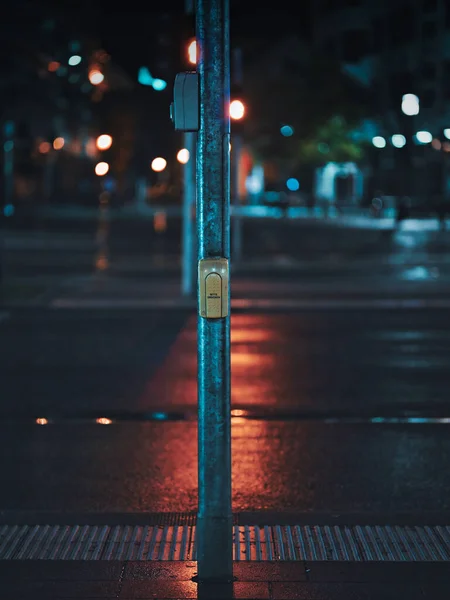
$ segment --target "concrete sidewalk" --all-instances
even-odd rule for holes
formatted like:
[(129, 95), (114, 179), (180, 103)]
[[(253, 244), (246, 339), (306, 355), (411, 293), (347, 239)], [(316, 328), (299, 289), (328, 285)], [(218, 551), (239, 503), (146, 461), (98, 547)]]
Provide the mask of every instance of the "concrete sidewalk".
[(369, 563), (354, 565), (347, 562), (331, 563), (320, 561), (310, 563), (274, 562), (247, 564), (234, 563), (234, 583), (217, 584), (197, 583), (192, 580), (198, 570), (196, 562), (151, 563), (139, 561), (70, 561), (0, 561), (0, 592), (3, 600), (42, 600), (74, 598), (89, 599), (93, 598), (154, 600), (198, 598), (208, 600), (220, 599), (285, 600), (397, 600), (403, 598), (410, 600), (448, 600), (448, 589), (450, 582), (449, 563), (442, 562), (428, 563), (399, 562), (395, 563)]
[[(365, 280), (348, 278), (344, 280), (332, 275), (319, 279), (255, 277), (251, 278), (237, 277), (233, 280), (231, 290), (231, 305), (233, 310), (289, 310), (315, 308), (378, 308), (382, 309), (403, 308), (445, 307), (450, 306), (450, 278), (446, 277), (412, 280), (395, 278), (391, 276), (369, 278)], [(196, 310), (196, 296), (182, 296), (179, 278), (157, 279), (116, 277), (105, 274), (89, 278), (84, 281), (63, 285), (45, 300), (52, 308), (143, 308), (174, 309), (185, 308)]]
[(215, 584), (196, 581), (197, 570), (195, 532), (195, 515), (166, 513), (144, 515), (94, 515), (89, 518), (74, 515), (57, 524), (62, 517), (47, 515), (33, 520), (26, 514), (14, 526), (3, 512), (0, 528), (0, 597), (6, 600), (88, 598), (126, 599), (243, 598), (257, 600), (385, 600), (414, 599), (447, 600), (450, 581), (450, 531), (445, 515), (433, 518), (422, 515), (415, 526), (411, 518), (398, 515), (393, 524), (383, 526), (384, 518), (339, 517), (328, 515), (290, 518), (279, 514), (266, 517), (267, 525), (244, 525), (240, 522), (259, 521), (257, 516), (234, 515), (233, 557), (233, 582)]

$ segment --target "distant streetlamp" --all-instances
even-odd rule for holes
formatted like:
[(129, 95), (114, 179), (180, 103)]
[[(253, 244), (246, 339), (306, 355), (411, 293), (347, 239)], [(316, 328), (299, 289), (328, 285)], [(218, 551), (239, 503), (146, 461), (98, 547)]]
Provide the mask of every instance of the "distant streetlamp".
[(397, 148), (401, 148), (405, 146), (406, 143), (406, 139), (404, 135), (400, 134), (394, 134), (391, 139), (393, 146)]
[(109, 164), (106, 162), (100, 162), (96, 164), (95, 169), (95, 174), (98, 176), (103, 176), (107, 174), (109, 170)]
[(156, 157), (151, 163), (151, 167), (153, 171), (157, 172), (161, 172), (165, 169), (167, 165), (167, 161), (165, 159), (161, 157)]
[(230, 104), (230, 118), (234, 120), (239, 120), (243, 118), (245, 114), (245, 106), (241, 100), (233, 100)]
[(182, 148), (177, 154), (177, 160), (182, 164), (187, 164), (188, 160), (189, 162), (190, 154), (189, 152), (186, 148)]
[(112, 144), (113, 140), (111, 136), (107, 134), (103, 134), (99, 136), (98, 136), (96, 140), (96, 145), (97, 149), (102, 150), (106, 150), (110, 148)]
[(72, 55), (68, 60), (69, 67), (70, 66), (76, 66), (81, 63), (82, 59), (82, 57), (78, 55)]
[(419, 114), (420, 107), (419, 106), (419, 98), (414, 94), (405, 94), (402, 98), (402, 102), (401, 107), (402, 111), (405, 115), (412, 116)]
[(380, 136), (376, 136), (372, 138), (372, 144), (377, 148), (384, 148), (386, 145), (386, 141), (384, 137)]
[(417, 141), (422, 144), (426, 144), (432, 142), (433, 137), (431, 133), (428, 131), (418, 131), (415, 135)]
[(63, 137), (58, 137), (54, 139), (53, 143), (53, 147), (55, 150), (59, 150), (63, 148), (65, 144), (65, 141)]
[(102, 72), (97, 69), (92, 69), (91, 71), (90, 69), (88, 76), (89, 80), (92, 85), (98, 85), (103, 82), (104, 78), (104, 76)]

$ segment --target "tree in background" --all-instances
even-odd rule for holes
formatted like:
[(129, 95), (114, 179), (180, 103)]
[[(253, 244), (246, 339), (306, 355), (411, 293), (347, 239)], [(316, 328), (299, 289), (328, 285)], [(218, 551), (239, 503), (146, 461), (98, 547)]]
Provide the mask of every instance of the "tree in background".
[[(296, 36), (277, 42), (268, 48), (267, 43), (244, 45), (244, 89), (248, 110), (245, 125), (245, 139), (257, 160), (274, 164), (280, 173), (292, 172), (300, 169), (317, 167), (331, 161), (342, 162), (363, 160), (365, 143), (356, 134), (361, 122), (368, 113), (369, 101), (361, 89), (342, 73), (339, 62), (332, 57), (315, 54), (307, 44)], [(283, 135), (281, 131), (287, 131), (289, 135)]]

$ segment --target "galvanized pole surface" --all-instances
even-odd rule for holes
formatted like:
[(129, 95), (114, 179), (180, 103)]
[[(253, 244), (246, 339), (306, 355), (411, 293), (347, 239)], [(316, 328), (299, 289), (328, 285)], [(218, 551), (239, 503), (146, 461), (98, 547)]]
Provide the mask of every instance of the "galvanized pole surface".
[[(198, 581), (230, 581), (232, 577), (231, 449), (230, 386), (230, 318), (208, 319), (198, 316), (198, 458), (199, 496), (197, 528)], [(229, 0), (196, 0), (196, 34), (198, 53), (198, 68), (200, 88), (200, 126), (197, 149), (197, 203), (198, 259), (230, 256), (230, 132), (229, 109), (230, 96), (229, 33)]]

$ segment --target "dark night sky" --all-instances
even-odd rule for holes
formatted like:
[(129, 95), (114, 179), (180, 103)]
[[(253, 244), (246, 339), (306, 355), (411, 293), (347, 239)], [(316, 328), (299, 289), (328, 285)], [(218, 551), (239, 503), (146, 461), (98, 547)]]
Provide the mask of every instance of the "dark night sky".
[[(64, 3), (59, 0), (16, 0), (6, 17), (10, 30), (20, 28), (25, 22), (31, 27), (38, 27), (42, 20), (42, 14), (60, 16), (64, 22), (64, 28), (71, 28), (73, 33), (84, 30), (99, 40), (115, 61), (134, 77), (140, 65), (146, 64), (157, 50), (157, 36), (160, 31), (158, 23), (158, 15), (169, 12), (179, 19), (183, 18), (185, 6), (184, 0), (152, 0), (143, 4), (141, 0), (127, 0), (123, 3), (114, 4), (109, 0), (81, 0)], [(255, 39), (261, 42), (273, 40), (293, 33), (307, 34), (309, 27), (309, 12), (310, 0), (304, 0), (292, 9), (292, 0), (279, 0), (269, 5), (257, 0), (230, 0), (231, 23), (230, 28), (232, 46), (240, 36), (250, 45)], [(173, 44), (175, 51), (179, 40), (175, 34)]]
[[(114, 60), (127, 69), (136, 70), (152, 52), (157, 25), (157, 17), (161, 12), (161, 3), (151, 3), (143, 9), (141, 3), (134, 0), (127, 1), (125, 10), (114, 10), (113, 5), (102, 0), (94, 0), (88, 4), (95, 5), (97, 14), (95, 28), (98, 32), (106, 50), (110, 52)], [(292, 15), (292, 3), (285, 0), (278, 0), (273, 6), (250, 0), (231, 0), (231, 39), (232, 45), (239, 35), (248, 41), (257, 40), (269, 40), (295, 32), (307, 34), (309, 26), (308, 2), (303, 2), (304, 9), (297, 8)], [(184, 2), (179, 0), (163, 0), (164, 10), (182, 16), (184, 12)]]

